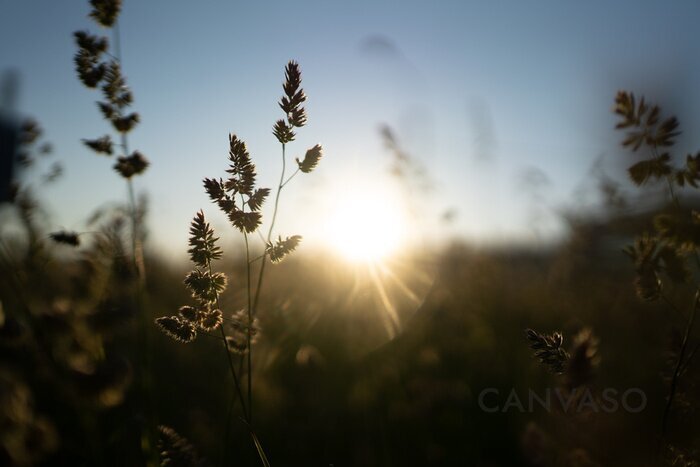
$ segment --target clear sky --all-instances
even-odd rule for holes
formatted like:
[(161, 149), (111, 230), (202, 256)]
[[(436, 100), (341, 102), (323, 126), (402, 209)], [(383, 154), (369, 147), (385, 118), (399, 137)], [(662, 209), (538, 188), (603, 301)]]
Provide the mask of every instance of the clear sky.
[[(623, 88), (647, 95), (678, 115), (686, 135), (680, 146), (687, 151), (700, 149), (700, 137), (688, 133), (700, 123), (700, 42), (697, 31), (700, 3), (696, 1), (392, 1), (220, 1), (126, 0), (120, 20), (124, 70), (143, 121), (130, 136), (130, 145), (142, 151), (153, 164), (145, 175), (136, 179), (137, 189), (151, 196), (149, 225), (153, 241), (162, 250), (184, 251), (188, 224), (195, 211), (205, 207), (217, 228), (227, 224), (204, 194), (200, 179), (224, 175), (229, 131), (246, 141), (259, 169), (261, 185), (273, 187), (279, 174), (279, 145), (271, 134), (272, 123), (282, 116), (278, 106), (285, 62), (294, 58), (302, 66), (309, 122), (289, 148), (293, 157), (320, 141), (326, 150), (318, 172), (295, 180), (284, 200), (280, 231), (313, 237), (317, 218), (330, 216), (336, 194), (361, 192), (389, 184), (386, 173), (390, 160), (379, 135), (379, 124), (392, 125), (402, 146), (427, 168), (437, 187), (421, 211), (428, 227), (447, 208), (457, 212), (451, 232), (477, 240), (548, 235), (558, 230), (553, 211), (579, 202), (594, 160), (619, 158), (611, 108), (616, 90)], [(18, 111), (39, 119), (65, 168), (65, 177), (44, 191), (56, 226), (79, 231), (96, 206), (125, 197), (124, 182), (110, 169), (114, 161), (92, 154), (79, 140), (101, 136), (110, 129), (94, 105), (100, 94), (84, 88), (75, 76), (73, 30), (100, 30), (88, 17), (87, 0), (0, 0), (0, 70), (17, 69), (22, 77)]]

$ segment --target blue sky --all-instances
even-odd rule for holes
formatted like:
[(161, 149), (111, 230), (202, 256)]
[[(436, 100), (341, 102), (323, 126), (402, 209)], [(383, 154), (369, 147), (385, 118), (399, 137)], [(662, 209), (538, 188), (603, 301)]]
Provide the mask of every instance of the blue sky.
[[(388, 157), (378, 133), (380, 123), (393, 126), (403, 147), (426, 167), (437, 184), (420, 216), (425, 232), (438, 231), (434, 221), (445, 208), (458, 212), (450, 232), (473, 240), (527, 238), (536, 233), (545, 237), (560, 231), (554, 213), (559, 207), (582, 202), (580, 191), (594, 161), (602, 156), (613, 172), (620, 157), (610, 109), (616, 90), (625, 88), (647, 96), (678, 115), (685, 130), (696, 127), (700, 117), (700, 42), (696, 39), (700, 5), (697, 1), (572, 2), (562, 0), (529, 2), (415, 1), (183, 2), (126, 0), (120, 22), (124, 67), (142, 122), (130, 136), (130, 144), (148, 156), (153, 166), (135, 184), (151, 198), (149, 225), (156, 249), (183, 252), (192, 213), (204, 207), (217, 228), (227, 225), (209, 202), (201, 186), (201, 178), (224, 175), (229, 131), (245, 140), (257, 164), (262, 186), (273, 186), (278, 177), (279, 145), (271, 134), (272, 123), (282, 115), (278, 107), (284, 64), (291, 58), (302, 64), (309, 122), (289, 148), (292, 157), (321, 141), (326, 154), (317, 173), (294, 181), (284, 199), (280, 228), (284, 234), (300, 233), (313, 239), (315, 222), (333, 210), (333, 193), (365, 190), (368, 185), (388, 185)], [(100, 30), (87, 17), (88, 1), (2, 0), (0, 7), (0, 71), (15, 69), (21, 74), (20, 113), (39, 119), (67, 172), (59, 182), (43, 190), (56, 226), (80, 231), (87, 216), (99, 205), (125, 197), (124, 183), (111, 169), (112, 161), (92, 154), (79, 139), (98, 137), (110, 130), (93, 104), (100, 95), (81, 86), (74, 73), (72, 32), (79, 29)], [(700, 137), (687, 134), (680, 143), (682, 153), (700, 148)]]

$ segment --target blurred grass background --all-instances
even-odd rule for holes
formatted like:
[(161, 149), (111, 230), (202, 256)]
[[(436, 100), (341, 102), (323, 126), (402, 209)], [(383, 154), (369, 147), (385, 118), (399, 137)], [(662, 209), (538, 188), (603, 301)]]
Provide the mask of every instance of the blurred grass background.
[[(500, 248), (477, 250), (456, 242), (428, 259), (411, 254), (393, 260), (419, 298), (416, 303), (395, 287), (386, 289), (402, 320), (401, 330), (391, 340), (383, 325), (385, 310), (366, 272), (313, 254), (301, 254), (271, 269), (259, 314), (262, 331), (254, 353), (256, 412), (256, 428), (273, 465), (476, 465), (656, 465), (666, 384), (662, 378), (674, 340), (671, 312), (661, 305), (641, 304), (633, 293), (633, 269), (621, 251), (622, 241), (649, 219), (639, 214), (633, 218), (618, 216), (572, 219), (569, 239), (548, 249)], [(93, 310), (77, 313), (79, 298), (88, 273), (80, 267), (83, 253), (66, 251), (66, 247), (45, 245), (40, 269), (17, 248), (4, 249), (1, 295), (6, 317), (23, 308), (17, 321), (33, 330), (35, 341), (3, 340), (2, 374), (30, 388), (32, 408), (54, 426), (54, 448), (38, 459), (46, 465), (135, 465), (139, 458), (138, 433), (144, 420), (134, 393), (133, 350), (135, 324), (127, 294), (120, 294), (118, 267), (112, 263), (107, 296)], [(220, 462), (232, 387), (220, 341), (204, 336), (185, 346), (156, 333), (152, 377), (155, 392), (151, 413), (160, 423), (173, 427), (214, 464)], [(529, 327), (548, 332), (560, 330), (568, 337), (588, 325), (600, 340), (601, 361), (592, 390), (641, 388), (648, 397), (648, 406), (641, 413), (563, 413), (536, 408), (532, 413), (486, 413), (478, 407), (478, 394), (487, 387), (500, 390), (489, 402), (503, 406), (512, 388), (527, 406), (528, 389), (540, 394), (560, 383), (532, 358), (522, 331)], [(154, 317), (170, 314), (189, 299), (181, 281), (188, 265), (150, 256), (147, 260), (149, 306)], [(231, 465), (255, 464), (242, 421), (233, 418), (226, 456)], [(241, 285), (244, 264), (230, 256), (224, 263), (231, 283), (221, 305), (228, 312), (245, 306)], [(686, 443), (698, 438), (692, 411), (674, 415), (674, 437)], [(13, 399), (4, 398), (5, 410), (12, 410)], [(23, 298), (17, 286), (28, 287)], [(91, 347), (90, 336), (101, 341)]]

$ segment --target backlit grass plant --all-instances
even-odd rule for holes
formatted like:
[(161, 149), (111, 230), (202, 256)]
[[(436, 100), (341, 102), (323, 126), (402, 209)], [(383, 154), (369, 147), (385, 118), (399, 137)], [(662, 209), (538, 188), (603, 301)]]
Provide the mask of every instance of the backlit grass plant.
[[(130, 151), (128, 135), (140, 121), (139, 114), (130, 110), (134, 99), (122, 70), (121, 46), (118, 19), (122, 6), (122, 0), (90, 0), (91, 10), (89, 17), (101, 27), (107, 29), (112, 33), (111, 44), (107, 37), (93, 34), (88, 31), (75, 31), (74, 36), (78, 50), (74, 57), (75, 68), (79, 79), (88, 88), (102, 90), (102, 99), (96, 103), (101, 114), (109, 122), (119, 142), (114, 141), (109, 133), (94, 139), (84, 139), (82, 143), (95, 152), (106, 156), (119, 155), (112, 168), (126, 181), (128, 196), (128, 215), (130, 219), (131, 267), (130, 273), (133, 278), (133, 300), (139, 322), (137, 355), (139, 363), (139, 379), (143, 413), (148, 414), (151, 410), (153, 391), (151, 368), (151, 320), (148, 310), (145, 285), (146, 275), (143, 248), (143, 225), (144, 209), (136, 200), (133, 177), (142, 174), (150, 164), (140, 151)], [(144, 415), (147, 423), (142, 435), (141, 446), (150, 466), (156, 462), (155, 448), (156, 428), (154, 415)]]
[[(690, 350), (700, 297), (700, 283), (696, 277), (700, 266), (700, 212), (683, 205), (679, 193), (683, 190), (700, 188), (700, 153), (686, 155), (684, 163), (676, 164), (672, 153), (679, 132), (679, 123), (675, 116), (662, 119), (659, 106), (648, 104), (644, 98), (637, 100), (632, 92), (621, 91), (616, 95), (614, 111), (620, 119), (616, 128), (627, 132), (621, 145), (643, 155), (643, 159), (629, 167), (628, 171), (631, 179), (637, 186), (644, 186), (659, 182), (665, 185), (668, 204), (654, 218), (652, 231), (641, 233), (625, 251), (634, 263), (636, 274), (635, 286), (638, 296), (645, 301), (663, 301), (683, 319), (681, 344), (676, 353), (669, 384), (669, 392), (662, 420), (662, 432), (666, 435), (672, 407), (678, 393), (679, 381), (700, 346), (698, 343)], [(677, 306), (668, 291), (674, 284), (679, 285), (690, 283), (694, 291), (688, 301), (689, 312), (685, 313), (682, 306)]]
[(542, 365), (548, 368), (551, 373), (563, 376), (563, 387), (569, 391), (574, 391), (589, 384), (593, 380), (594, 372), (599, 363), (598, 348), (598, 340), (593, 334), (591, 328), (583, 328), (573, 337), (569, 352), (565, 349), (564, 338), (560, 332), (556, 332), (550, 335), (542, 334), (532, 329), (526, 329), (526, 337), (530, 344), (530, 348), (534, 351), (534, 355)]
[(116, 144), (109, 133), (94, 139), (84, 139), (83, 143), (98, 154), (111, 156), (115, 153), (120, 154), (112, 168), (127, 182), (132, 225), (132, 257), (136, 273), (143, 279), (144, 267), (138, 209), (135, 197), (132, 177), (144, 173), (149, 163), (140, 151), (134, 151), (130, 153), (128, 135), (140, 121), (139, 113), (128, 110), (133, 103), (133, 95), (122, 72), (118, 16), (121, 10), (121, 0), (90, 0), (92, 8), (89, 16), (104, 28), (111, 29), (113, 37), (113, 51), (107, 37), (92, 34), (87, 31), (75, 31), (74, 36), (78, 50), (74, 58), (75, 67), (79, 78), (86, 87), (94, 89), (99, 87), (104, 98), (96, 103), (103, 117), (108, 120), (120, 140)]
[[(278, 263), (297, 248), (301, 240), (299, 235), (273, 238), (282, 189), (299, 173), (309, 173), (316, 167), (322, 155), (322, 147), (318, 144), (307, 150), (303, 158), (296, 158), (296, 169), (291, 175), (287, 174), (286, 145), (295, 140), (295, 131), (306, 124), (307, 118), (303, 103), (307, 100), (301, 85), (301, 72), (298, 64), (290, 60), (285, 69), (284, 95), (278, 104), (286, 116), (273, 125), (273, 134), (281, 145), (281, 175), (276, 189), (271, 220), (260, 254), (253, 254), (252, 236), (262, 225), (261, 209), (272, 190), (256, 186), (256, 168), (244, 142), (234, 134), (229, 135), (229, 165), (226, 178), (204, 178), (204, 187), (211, 200), (224, 212), (232, 226), (242, 234), (245, 246), (246, 270), (245, 286), (247, 301), (246, 309), (242, 311), (222, 310), (220, 296), (227, 286), (227, 277), (212, 267), (214, 261), (221, 260), (224, 253), (217, 244), (218, 238), (206, 220), (203, 210), (198, 212), (191, 223), (188, 253), (195, 267), (183, 281), (192, 294), (192, 303), (182, 306), (175, 315), (158, 318), (156, 322), (162, 331), (179, 342), (191, 343), (199, 333), (217, 331), (225, 349), (229, 368), (242, 412), (263, 465), (269, 464), (253, 427), (253, 412), (252, 345), (257, 334), (256, 315), (263, 284), (265, 268), (268, 259), (273, 263)], [(244, 356), (246, 362), (245, 371), (241, 361), (236, 369), (232, 354)], [(256, 285), (253, 289), (253, 268), (258, 265)]]

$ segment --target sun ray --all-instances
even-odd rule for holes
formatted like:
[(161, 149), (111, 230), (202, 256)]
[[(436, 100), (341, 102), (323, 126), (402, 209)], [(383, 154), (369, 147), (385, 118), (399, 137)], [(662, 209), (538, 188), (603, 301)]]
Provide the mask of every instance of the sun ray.
[(377, 266), (383, 274), (389, 277), (397, 286), (404, 294), (407, 297), (416, 304), (420, 303), (421, 299), (407, 286), (405, 282), (394, 273), (390, 268), (383, 264), (378, 264)]
[(393, 259), (391, 262), (392, 270), (395, 274), (407, 277), (409, 276), (418, 281), (422, 286), (429, 286), (433, 283), (434, 278), (430, 264), (417, 264), (418, 260), (414, 257), (410, 257), (409, 259)]
[(387, 294), (382, 281), (379, 277), (376, 270), (375, 265), (371, 264), (368, 269), (369, 270), (372, 281), (376, 288), (385, 311), (384, 315), (383, 313), (385, 327), (390, 338), (395, 337), (400, 327), (399, 317), (397, 312)]
[(377, 184), (351, 190), (341, 190), (333, 197), (331, 213), (327, 217), (325, 241), (345, 259), (355, 263), (379, 262), (399, 251), (405, 244), (405, 233), (409, 231), (405, 216), (405, 206), (398, 196), (385, 185)]

